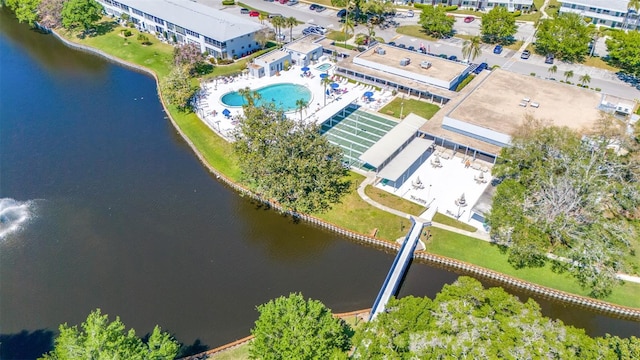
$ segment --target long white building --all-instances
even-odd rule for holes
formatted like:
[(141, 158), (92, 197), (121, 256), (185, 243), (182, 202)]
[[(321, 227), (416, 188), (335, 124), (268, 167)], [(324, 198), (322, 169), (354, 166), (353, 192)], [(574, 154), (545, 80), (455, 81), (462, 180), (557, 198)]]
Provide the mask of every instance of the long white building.
[(128, 14), (131, 20), (139, 29), (153, 33), (177, 43), (193, 43), (199, 45), (202, 52), (206, 52), (217, 58), (240, 58), (260, 49), (259, 43), (255, 39), (255, 34), (264, 27), (246, 18), (227, 13), (189, 0), (96, 0), (103, 5), (107, 14), (118, 16)]
[(416, 3), (420, 3), (436, 5), (446, 5), (448, 6), (455, 5), (463, 8), (484, 11), (488, 11), (496, 7), (505, 7), (509, 11), (518, 11), (533, 10), (533, 0), (417, 0)]
[(591, 19), (591, 23), (601, 26), (605, 26), (613, 28), (620, 28), (637, 30), (640, 26), (638, 19), (638, 14), (636, 10), (628, 8), (629, 0), (563, 0), (560, 9), (560, 13), (576, 13), (586, 18)]

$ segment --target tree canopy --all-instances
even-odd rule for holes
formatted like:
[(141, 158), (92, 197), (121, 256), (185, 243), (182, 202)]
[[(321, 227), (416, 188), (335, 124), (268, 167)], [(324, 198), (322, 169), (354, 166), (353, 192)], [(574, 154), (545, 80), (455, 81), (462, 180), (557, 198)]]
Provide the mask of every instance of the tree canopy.
[(99, 308), (89, 314), (86, 320), (81, 325), (79, 330), (77, 326), (69, 326), (65, 323), (59, 326), (60, 334), (55, 338), (53, 350), (42, 357), (43, 360), (99, 359), (129, 359), (133, 360), (154, 359), (174, 359), (178, 352), (179, 345), (169, 334), (162, 332), (157, 325), (145, 343), (138, 337), (133, 329), (125, 330), (125, 326), (117, 316), (114, 322), (110, 322), (107, 315), (102, 315)]
[(496, 6), (486, 13), (482, 15), (481, 28), (481, 33), (485, 41), (491, 43), (501, 43), (510, 42), (514, 34), (516, 34), (518, 27), (515, 22), (515, 17), (504, 7), (500, 6)]
[(310, 299), (306, 301), (301, 294), (291, 294), (287, 297), (282, 296), (258, 307), (260, 315), (251, 333), (256, 337), (250, 344), (249, 353), (252, 359), (270, 360), (289, 359), (315, 359), (346, 358), (344, 352), (350, 348), (349, 337), (350, 327), (340, 319), (334, 318), (329, 309), (319, 301)]
[(192, 85), (187, 66), (183, 65), (181, 66), (174, 66), (169, 74), (160, 81), (160, 89), (165, 100), (170, 104), (175, 106), (182, 111), (190, 110), (190, 102), (196, 90), (196, 87)]
[(538, 28), (535, 46), (537, 52), (543, 54), (554, 54), (558, 57), (566, 61), (581, 61), (589, 51), (588, 43), (592, 40), (593, 28), (589, 27), (579, 14), (571, 13), (563, 13), (552, 19), (546, 19), (542, 20)]
[(42, 0), (39, 5), (37, 10), (40, 17), (39, 23), (47, 27), (52, 28), (56, 28), (62, 26), (62, 20), (61, 16), (63, 7), (65, 0)]
[(422, 26), (426, 33), (435, 37), (440, 38), (449, 36), (453, 31), (453, 26), (456, 20), (452, 17), (447, 15), (445, 8), (441, 6), (424, 6), (420, 15), (419, 24)]
[(39, 18), (37, 10), (41, 0), (5, 0), (4, 2), (7, 7), (14, 12), (15, 15), (19, 22), (25, 22), (32, 26)]
[(631, 154), (623, 156), (607, 148), (611, 145), (623, 145), (627, 139), (617, 121), (604, 116), (600, 125), (591, 136), (583, 138), (577, 133), (567, 128), (545, 127), (539, 121), (528, 120), (512, 141), (512, 146), (504, 148), (501, 153), (501, 162), (494, 167), (494, 176), (505, 179), (498, 185), (490, 213), (487, 220), (491, 228), (491, 236), (494, 241), (507, 247), (510, 263), (518, 268), (544, 265), (548, 260), (547, 254), (551, 253), (569, 259), (552, 263), (556, 270), (566, 270), (595, 297), (606, 297), (617, 282), (616, 273), (625, 269), (624, 257), (632, 253), (631, 241), (637, 241), (638, 235), (630, 219), (637, 217), (640, 204), (640, 174), (638, 161), (632, 161)]
[(257, 192), (267, 199), (273, 199), (286, 208), (296, 211), (311, 213), (324, 211), (330, 208), (331, 204), (337, 203), (348, 190), (350, 183), (345, 179), (346, 170), (342, 165), (342, 152), (340, 148), (330, 143), (320, 133), (318, 125), (312, 122), (297, 122), (287, 117), (271, 103), (263, 105), (256, 106), (257, 95), (246, 89), (242, 91), (249, 102), (244, 107), (244, 115), (237, 128), (234, 148), (239, 158), (240, 166), (246, 179), (254, 185)]
[(103, 7), (96, 0), (67, 0), (63, 6), (61, 16), (63, 26), (68, 29), (78, 27), (82, 28), (85, 31), (89, 30), (97, 21), (101, 19), (103, 11)]
[(621, 68), (626, 72), (640, 76), (640, 32), (636, 31), (621, 32), (613, 32), (610, 38), (606, 40), (606, 43), (610, 60), (613, 64)]
[(380, 313), (374, 321), (363, 324), (354, 337), (355, 352), (352, 358), (371, 359), (533, 359), (626, 359), (637, 358), (640, 354), (640, 340), (634, 337), (623, 339), (616, 337), (592, 338), (585, 334), (584, 330), (565, 325), (560, 321), (551, 320), (542, 316), (539, 305), (530, 298), (525, 304), (499, 287), (484, 289), (480, 281), (467, 277), (460, 277), (455, 283), (445, 286), (433, 300), (409, 296), (398, 300), (393, 298), (389, 303), (386, 312)]
[(189, 44), (184, 44), (174, 47), (174, 51), (173, 55), (174, 59), (174, 65), (179, 66), (186, 66), (186, 70), (191, 74), (195, 72), (198, 66), (202, 64), (206, 60), (201, 50), (200, 46), (193, 43), (187, 43)]

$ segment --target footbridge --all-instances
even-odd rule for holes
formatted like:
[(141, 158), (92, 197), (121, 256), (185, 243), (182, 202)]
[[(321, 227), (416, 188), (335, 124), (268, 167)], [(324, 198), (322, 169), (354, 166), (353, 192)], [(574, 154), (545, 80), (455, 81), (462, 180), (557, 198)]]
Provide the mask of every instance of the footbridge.
[(414, 251), (420, 238), (420, 235), (425, 224), (411, 217), (412, 226), (405, 238), (403, 244), (394, 261), (381, 288), (373, 305), (370, 315), (369, 320), (373, 320), (380, 312), (384, 311), (391, 296), (396, 294), (398, 288), (403, 278), (409, 264), (413, 256)]

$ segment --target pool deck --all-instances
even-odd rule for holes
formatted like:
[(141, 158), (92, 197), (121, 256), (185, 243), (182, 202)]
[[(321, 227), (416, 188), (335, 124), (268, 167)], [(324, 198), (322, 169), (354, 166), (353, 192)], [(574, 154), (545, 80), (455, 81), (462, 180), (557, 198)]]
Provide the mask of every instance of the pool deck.
[[(326, 95), (326, 107), (325, 103), (325, 89), (321, 82), (320, 74), (326, 72), (314, 69), (323, 64), (323, 62), (310, 66), (310, 77), (301, 77), (302, 72), (300, 66), (293, 66), (290, 70), (281, 72), (279, 76), (257, 78), (247, 75), (242, 75), (231, 78), (226, 83), (220, 79), (213, 80), (203, 83), (197, 97), (194, 111), (211, 129), (230, 141), (239, 117), (244, 115), (241, 107), (229, 107), (221, 102), (221, 97), (228, 92), (247, 88), (256, 89), (270, 85), (282, 83), (290, 83), (305, 86), (311, 91), (311, 99), (308, 106), (302, 113), (302, 119), (306, 121), (323, 122), (350, 104), (355, 102), (362, 106), (363, 110), (369, 109), (376, 110), (393, 99), (389, 91), (376, 91), (371, 87), (360, 84), (348, 83), (344, 77), (342, 81), (337, 81), (340, 89), (346, 89), (346, 93)], [(299, 111), (286, 112), (287, 116), (295, 120), (300, 120), (301, 116)], [(363, 94), (368, 91), (373, 92), (372, 101), (366, 103), (363, 99)], [(231, 111), (231, 117), (225, 117), (222, 113), (225, 108)], [(334, 76), (332, 67), (328, 72), (330, 77)]]

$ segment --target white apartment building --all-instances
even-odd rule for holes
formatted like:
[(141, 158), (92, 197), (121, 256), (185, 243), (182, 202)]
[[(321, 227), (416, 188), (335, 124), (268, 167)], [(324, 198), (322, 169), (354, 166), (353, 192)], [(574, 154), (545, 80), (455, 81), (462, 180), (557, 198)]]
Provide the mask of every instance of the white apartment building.
[(510, 12), (517, 11), (533, 10), (533, 0), (417, 0), (416, 3), (451, 6), (455, 5), (463, 8), (484, 11), (488, 11), (499, 6), (507, 8)]
[(227, 13), (189, 0), (97, 0), (104, 8), (107, 14), (117, 16), (128, 14), (131, 20), (139, 29), (153, 33), (168, 40), (178, 43), (193, 43), (199, 45), (202, 52), (206, 52), (217, 58), (240, 58), (260, 49), (259, 43), (255, 39), (255, 34), (264, 27), (246, 18)]
[(560, 13), (576, 13), (586, 18), (591, 19), (591, 23), (601, 26), (605, 26), (613, 28), (621, 28), (638, 30), (640, 26), (637, 11), (628, 8), (629, 0), (563, 0), (560, 9)]

